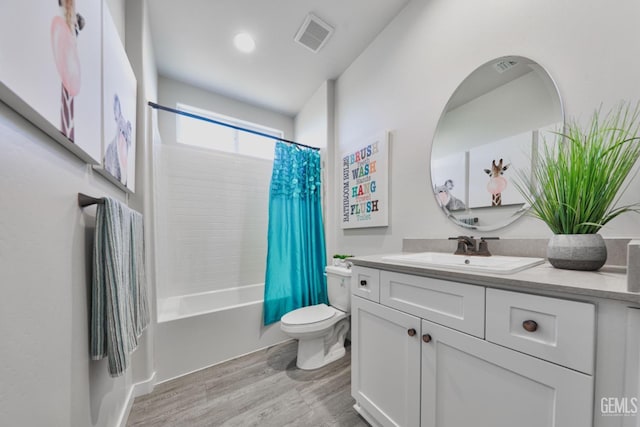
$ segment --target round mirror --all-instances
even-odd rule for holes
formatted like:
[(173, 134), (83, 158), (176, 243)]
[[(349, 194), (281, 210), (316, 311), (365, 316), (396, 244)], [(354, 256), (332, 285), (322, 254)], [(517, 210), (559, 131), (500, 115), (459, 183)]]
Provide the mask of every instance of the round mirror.
[(461, 83), (448, 102), (439, 120), (432, 144), (431, 161), (431, 183), (437, 203), (451, 220), (462, 227), (484, 231), (494, 230), (506, 226), (521, 216), (529, 207), (515, 186), (516, 176), (529, 177), (531, 166), (544, 140), (555, 140), (554, 131), (561, 131), (564, 121), (562, 104), (556, 85), (547, 72), (536, 62), (520, 56), (506, 56), (489, 62), (476, 69)]

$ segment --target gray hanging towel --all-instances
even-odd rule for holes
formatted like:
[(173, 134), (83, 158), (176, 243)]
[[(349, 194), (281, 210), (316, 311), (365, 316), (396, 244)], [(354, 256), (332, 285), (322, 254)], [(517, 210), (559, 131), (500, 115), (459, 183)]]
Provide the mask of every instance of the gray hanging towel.
[(114, 199), (105, 198), (104, 203), (97, 206), (95, 237), (94, 241), (91, 315), (91, 359), (97, 360), (107, 357), (110, 375), (114, 377), (122, 375), (128, 367), (131, 353), (137, 346), (139, 336), (149, 322), (149, 313), (145, 274), (143, 220), (142, 215)]

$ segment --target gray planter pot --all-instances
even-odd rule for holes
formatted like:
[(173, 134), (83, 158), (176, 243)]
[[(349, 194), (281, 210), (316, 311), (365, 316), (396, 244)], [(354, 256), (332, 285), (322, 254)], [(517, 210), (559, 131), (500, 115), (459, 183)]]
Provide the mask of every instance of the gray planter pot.
[(585, 270), (590, 271), (597, 270), (605, 264), (607, 257), (607, 250), (604, 240), (600, 234), (567, 234), (565, 235), (554, 235), (549, 241), (547, 252), (547, 256), (550, 263), (555, 267), (560, 269), (581, 270)]

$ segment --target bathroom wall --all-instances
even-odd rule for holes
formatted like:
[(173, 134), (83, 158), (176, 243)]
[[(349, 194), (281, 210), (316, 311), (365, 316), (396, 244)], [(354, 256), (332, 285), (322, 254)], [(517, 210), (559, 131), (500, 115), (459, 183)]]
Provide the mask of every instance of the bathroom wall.
[[(630, 54), (637, 51), (636, 17), (640, 15), (640, 3), (634, 0), (623, 0), (610, 4), (594, 0), (515, 2), (488, 0), (472, 2), (461, 0), (413, 0), (336, 81), (336, 162), (341, 153), (358, 145), (358, 139), (380, 130), (390, 130), (390, 227), (359, 229), (344, 231), (335, 226), (335, 249), (360, 254), (401, 251), (402, 237), (443, 238), (467, 232), (448, 222), (437, 206), (429, 186), (429, 164), (431, 141), (441, 112), (458, 85), (477, 67), (494, 58), (506, 55), (519, 55), (531, 58), (547, 69), (558, 85), (567, 115), (586, 119), (602, 102), (606, 109), (622, 99), (636, 100), (640, 98), (640, 55)], [(552, 235), (545, 224), (531, 218), (524, 218), (503, 229), (487, 234), (513, 238), (543, 238)], [(606, 237), (636, 237), (640, 235), (640, 215), (628, 214), (613, 221), (600, 232)], [(640, 180), (635, 179), (622, 202), (637, 201), (640, 193)], [(328, 212), (335, 217), (339, 212), (338, 198), (333, 197)], [(335, 171), (334, 180), (340, 178)]]
[[(108, 376), (106, 360), (90, 361), (88, 352), (89, 334), (88, 330), (92, 244), (95, 219), (95, 207), (80, 209), (77, 204), (77, 192), (98, 196), (108, 196), (124, 200), (124, 194), (90, 169), (87, 165), (0, 102), (0, 245), (0, 281), (3, 293), (0, 306), (0, 424), (10, 426), (117, 426), (125, 414), (136, 373), (131, 369), (115, 380)], [(110, 0), (107, 6), (124, 10), (125, 0)], [(126, 26), (121, 13), (112, 13), (118, 21), (117, 28), (122, 29)], [(126, 3), (137, 3), (145, 0), (130, 0)]]
[[(294, 122), (292, 117), (249, 104), (192, 86), (165, 76), (160, 76), (158, 82), (159, 99), (158, 103), (175, 109), (177, 103), (181, 103), (207, 110), (220, 114), (283, 131), (285, 139), (293, 139), (293, 131)], [(174, 113), (159, 112), (159, 127), (161, 136), (164, 143), (174, 143), (176, 138), (175, 128), (176, 122)]]
[(330, 239), (335, 239), (336, 234), (332, 231), (337, 227), (333, 222), (336, 218), (327, 213), (331, 205), (327, 203), (332, 200), (335, 194), (333, 175), (334, 169), (334, 162), (326, 159), (333, 159), (335, 150), (334, 138), (335, 134), (334, 117), (334, 89), (335, 83), (332, 79), (322, 83), (297, 114), (294, 121), (295, 140), (303, 144), (321, 148), (321, 154), (323, 166), (322, 186), (323, 194), (323, 218), (326, 232), (325, 236), (327, 251), (327, 259), (330, 260), (333, 254), (329, 249), (336, 246)]
[(155, 373), (154, 346), (156, 310), (155, 298), (156, 288), (155, 284), (157, 279), (155, 249), (156, 222), (153, 207), (155, 192), (153, 176), (153, 145), (157, 143), (152, 137), (156, 120), (152, 120), (152, 110), (147, 106), (148, 101), (157, 102), (157, 71), (147, 9), (147, 0), (126, 1), (126, 44), (128, 56), (135, 73), (138, 77), (137, 116), (140, 124), (136, 128), (138, 144), (136, 158), (136, 193), (129, 198), (130, 206), (145, 215), (145, 235), (146, 265), (150, 308), (152, 321), (140, 339), (138, 347), (132, 358), (133, 383), (137, 386), (134, 391), (135, 396), (150, 392), (153, 388)]

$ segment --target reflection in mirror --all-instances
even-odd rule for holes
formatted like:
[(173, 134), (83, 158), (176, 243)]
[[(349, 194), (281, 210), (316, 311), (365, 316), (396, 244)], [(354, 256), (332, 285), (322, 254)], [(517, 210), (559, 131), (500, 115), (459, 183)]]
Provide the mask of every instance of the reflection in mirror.
[(530, 176), (531, 165), (544, 140), (552, 141), (556, 138), (552, 131), (561, 131), (564, 120), (562, 104), (556, 85), (546, 71), (534, 61), (520, 56), (509, 56), (496, 59), (483, 65), (474, 71), (462, 82), (448, 102), (440, 119), (433, 140), (431, 156), (431, 180), (437, 203), (451, 220), (462, 227), (484, 231), (494, 230), (506, 226), (521, 216), (529, 208), (513, 183), (518, 172)]

